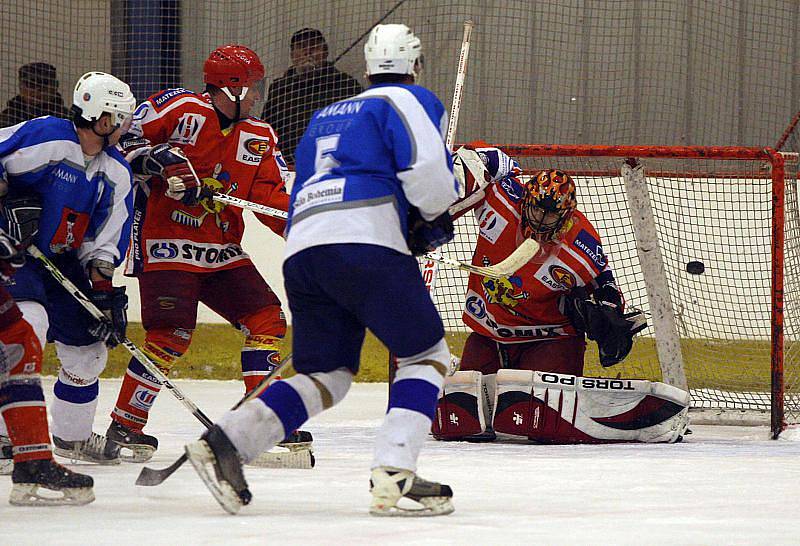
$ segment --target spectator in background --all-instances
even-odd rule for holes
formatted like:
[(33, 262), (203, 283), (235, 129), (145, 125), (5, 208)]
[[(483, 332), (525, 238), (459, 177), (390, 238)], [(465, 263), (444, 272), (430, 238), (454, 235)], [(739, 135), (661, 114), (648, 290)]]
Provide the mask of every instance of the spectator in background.
[(6, 108), (0, 114), (0, 127), (7, 127), (37, 117), (48, 115), (64, 118), (70, 118), (69, 113), (58, 90), (58, 83), (55, 66), (42, 62), (36, 62), (23, 65), (19, 69), (18, 77), (19, 81), (19, 94), (9, 101)]
[(295, 149), (313, 113), (324, 106), (363, 92), (362, 87), (357, 80), (337, 69), (328, 59), (328, 46), (321, 32), (312, 28), (303, 28), (292, 35), (290, 42), (290, 53), (292, 65), (283, 76), (277, 79), (270, 85), (262, 116), (264, 120), (271, 124), (277, 133), (279, 146), (287, 163), (295, 163), (294, 155)]

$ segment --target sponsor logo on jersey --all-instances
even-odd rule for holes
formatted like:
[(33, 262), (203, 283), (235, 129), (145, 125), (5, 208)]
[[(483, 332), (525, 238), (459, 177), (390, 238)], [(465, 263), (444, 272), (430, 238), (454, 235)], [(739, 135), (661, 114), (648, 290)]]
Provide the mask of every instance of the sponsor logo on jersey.
[(131, 406), (146, 411), (150, 410), (158, 394), (141, 385), (137, 385), (135, 390), (130, 399)]
[(346, 115), (358, 113), (363, 106), (364, 101), (346, 101), (332, 104), (319, 111), (315, 117), (318, 119), (324, 118), (329, 116)]
[(493, 244), (496, 243), (502, 233), (509, 223), (495, 210), (491, 206), (487, 205), (481, 209), (478, 219), (479, 229), (479, 235)]
[(238, 244), (222, 244), (202, 243), (186, 240), (162, 240), (148, 240), (148, 262), (152, 264), (157, 263), (180, 263), (211, 270), (249, 257)]
[(158, 107), (162, 106), (171, 99), (179, 95), (186, 94), (191, 94), (192, 92), (186, 89), (180, 88), (168, 90), (157, 96), (152, 99), (152, 102)]
[(245, 141), (245, 147), (248, 151), (254, 155), (262, 156), (270, 150), (270, 141), (263, 139), (254, 138)]
[(49, 246), (52, 253), (60, 253), (79, 248), (81, 244), (89, 223), (90, 218), (88, 214), (75, 211), (66, 207), (62, 211), (62, 215), (54, 234), (50, 241)]
[(294, 206), (293, 215), (296, 216), (306, 210), (318, 206), (343, 201), (345, 180), (341, 178), (325, 180), (306, 186), (299, 190), (296, 196), (293, 206)]
[(539, 268), (534, 276), (538, 280), (552, 291), (561, 291), (568, 290), (577, 285), (577, 276), (560, 262), (554, 263), (549, 260)]
[(584, 229), (582, 229), (572, 244), (576, 247), (592, 261), (597, 268), (601, 270), (606, 267), (608, 260), (604, 253), (600, 242)]
[(494, 334), (495, 337), (504, 339), (513, 338), (528, 338), (532, 339), (541, 338), (548, 338), (566, 335), (563, 325), (552, 325), (518, 326), (499, 324), (487, 310), (486, 305), (482, 298), (472, 291), (468, 291), (465, 307), (468, 314), (475, 318), (475, 320), (487, 330)]
[(78, 175), (75, 173), (70, 171), (63, 167), (58, 167), (52, 172), (52, 176), (56, 178), (61, 181), (65, 182), (69, 184), (74, 184), (78, 182)]
[(516, 178), (506, 176), (499, 181), (500, 186), (510, 200), (514, 203), (518, 203), (521, 199), (523, 195), (523, 187)]
[(550, 277), (562, 286), (565, 290), (570, 290), (576, 286), (576, 280), (573, 274), (563, 267), (554, 264), (549, 267), (548, 270)]
[(205, 116), (194, 113), (184, 113), (179, 120), (172, 134), (169, 138), (170, 143), (186, 145), (194, 145), (202, 128), (206, 121)]

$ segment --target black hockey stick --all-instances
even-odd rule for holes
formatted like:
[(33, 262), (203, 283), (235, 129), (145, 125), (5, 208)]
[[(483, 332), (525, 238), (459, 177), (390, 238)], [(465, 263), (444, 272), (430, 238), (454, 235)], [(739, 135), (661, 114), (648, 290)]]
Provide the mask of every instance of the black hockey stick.
[(346, 54), (361, 41), (364, 37), (368, 35), (374, 27), (380, 24), (402, 5), (407, 1), (405, 0), (400, 0), (396, 5), (391, 8), (379, 19), (374, 23), (361, 35), (354, 41), (333, 60), (332, 63), (334, 65)]
[[(135, 483), (140, 486), (156, 486), (162, 483), (187, 461), (187, 456), (185, 452), (174, 462), (169, 466), (161, 470), (143, 467)], [(243, 404), (258, 396), (265, 386), (275, 377), (283, 372), (291, 363), (292, 359), (292, 355), (288, 354), (279, 365), (268, 373), (258, 384), (233, 406), (232, 411), (238, 408)], [(292, 454), (288, 454), (287, 457), (291, 458)], [(313, 457), (311, 464), (313, 467)]]
[[(177, 388), (159, 368), (129, 339), (126, 337), (121, 340), (121, 344), (146, 368), (148, 372), (158, 379), (202, 424), (208, 428), (213, 426), (211, 419)], [(95, 319), (111, 327), (110, 321), (82, 291), (73, 283), (35, 246), (31, 245), (27, 248), (27, 252), (44, 266), (58, 283), (64, 287)]]

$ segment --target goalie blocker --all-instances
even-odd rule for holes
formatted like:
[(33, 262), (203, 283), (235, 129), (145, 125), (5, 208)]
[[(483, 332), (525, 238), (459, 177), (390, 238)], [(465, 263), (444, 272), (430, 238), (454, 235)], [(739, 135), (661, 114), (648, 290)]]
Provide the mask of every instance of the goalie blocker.
[(680, 441), (688, 426), (689, 393), (664, 383), (630, 379), (593, 378), (554, 373), (504, 369), (493, 375), (483, 375), (476, 371), (461, 371), (447, 378), (437, 408), (432, 430), (434, 437), (440, 440), (480, 440), (495, 432), (524, 437), (536, 442), (554, 444), (640, 442), (671, 443)]

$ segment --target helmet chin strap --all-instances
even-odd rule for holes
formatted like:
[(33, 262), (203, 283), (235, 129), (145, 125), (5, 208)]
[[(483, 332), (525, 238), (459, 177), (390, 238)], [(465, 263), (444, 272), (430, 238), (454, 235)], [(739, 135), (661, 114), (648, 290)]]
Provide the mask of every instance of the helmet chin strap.
[(112, 129), (111, 133), (104, 134), (97, 132), (96, 127), (96, 123), (92, 125), (92, 130), (94, 134), (103, 139), (103, 144), (102, 149), (109, 147), (110, 143), (109, 137), (116, 131), (116, 127)]

